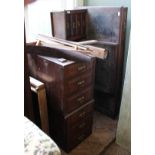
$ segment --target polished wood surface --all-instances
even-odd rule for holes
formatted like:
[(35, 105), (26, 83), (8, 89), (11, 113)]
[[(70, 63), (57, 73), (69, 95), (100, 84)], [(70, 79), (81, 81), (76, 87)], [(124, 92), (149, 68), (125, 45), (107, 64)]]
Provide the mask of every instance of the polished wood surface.
[[(80, 10), (87, 10), (85, 16), (83, 20), (83, 24), (85, 24), (86, 32), (86, 38), (82, 38), (85, 40), (95, 40), (95, 42), (88, 42), (87, 45), (94, 45), (92, 46), (103, 48), (108, 50), (108, 54), (107, 59), (102, 60), (98, 59), (96, 60), (95, 75), (95, 107), (100, 111), (114, 118), (118, 116), (120, 106), (122, 89), (123, 79), (123, 74), (125, 43), (126, 24), (127, 18), (127, 7), (81, 7)], [(56, 16), (61, 16), (61, 19), (63, 13), (63, 24), (60, 24), (59, 20), (53, 20), (52, 21), (52, 28), (57, 27), (58, 24), (65, 28), (65, 22), (67, 23), (65, 19), (65, 12), (61, 12), (60, 14), (56, 12)], [(70, 40), (70, 38), (65, 37), (65, 32), (63, 36), (59, 35), (56, 37), (67, 39), (65, 40)], [(70, 10), (69, 16), (71, 17), (67, 17), (67, 20), (71, 20), (75, 23), (74, 18), (72, 20), (71, 12)], [(74, 32), (74, 29), (68, 26), (67, 31)], [(79, 10), (73, 10), (74, 13)], [(79, 18), (77, 16), (76, 20), (77, 22)], [(61, 31), (66, 32), (62, 28)], [(77, 41), (81, 41), (80, 39)], [(53, 15), (52, 18), (53, 19)], [(61, 32), (57, 29), (61, 33)]]
[[(25, 27), (24, 28), (24, 116), (28, 117), (31, 121), (34, 121), (34, 116), (32, 102), (32, 96), (30, 88), (29, 73), (28, 63), (27, 52), (26, 40)], [(27, 2), (28, 5), (28, 1), (25, 1), (23, 2)]]
[(68, 40), (72, 40), (72, 41), (76, 40), (80, 40), (86, 38), (86, 16), (87, 10), (83, 10), (83, 9), (81, 10), (68, 10), (57, 12), (51, 12), (50, 17), (51, 15), (51, 22), (52, 32), (53, 36), (64, 39)]
[(92, 39), (98, 40), (98, 42), (90, 44), (99, 47), (107, 48), (109, 52), (108, 55), (107, 59), (103, 60), (97, 59), (96, 61), (95, 86), (95, 107), (100, 111), (114, 118), (118, 116), (120, 106), (122, 89), (123, 79), (122, 73), (123, 73), (124, 60), (125, 44), (126, 23), (127, 21), (127, 8), (125, 7), (84, 7), (84, 9), (87, 9), (88, 16), (87, 21), (87, 39), (91, 40)]
[(76, 53), (68, 54), (64, 51), (54, 49), (52, 52), (52, 48), (47, 48), (48, 52), (46, 54), (46, 50), (40, 50), (40, 55), (36, 54), (39, 48), (38, 45), (36, 48), (31, 46), (29, 50), (28, 60), (29, 60), (30, 75), (43, 82), (45, 85), (47, 96), (48, 111), (49, 117), (50, 135), (57, 143), (61, 147), (68, 152), (76, 146), (92, 133), (92, 116), (94, 99), (93, 98), (94, 83), (95, 63), (95, 58), (90, 57), (88, 56), (82, 55), (80, 60), (80, 55), (77, 57)]

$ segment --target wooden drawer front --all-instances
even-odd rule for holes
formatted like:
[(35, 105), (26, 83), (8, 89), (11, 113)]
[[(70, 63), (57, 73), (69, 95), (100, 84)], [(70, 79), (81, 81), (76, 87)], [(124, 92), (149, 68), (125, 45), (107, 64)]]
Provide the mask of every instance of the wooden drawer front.
[(84, 104), (88, 101), (92, 99), (93, 99), (93, 91), (92, 87), (89, 87), (89, 88), (79, 94), (77, 94), (67, 98), (66, 101), (66, 107), (65, 111), (68, 113), (74, 110)]
[(91, 63), (76, 63), (71, 65), (70, 65), (65, 68), (64, 73), (64, 77), (67, 79), (73, 77), (77, 76), (75, 75), (80, 75), (81, 73), (85, 73), (89, 70), (93, 68), (91, 67), (93, 67)]
[(65, 95), (70, 95), (77, 92), (77, 91), (81, 91), (85, 89), (90, 85), (91, 85), (93, 81), (92, 82), (93, 78), (92, 80), (92, 74), (88, 73), (90, 74), (85, 74), (76, 78), (66, 81), (65, 86), (65, 91), (64, 89)]
[(72, 123), (72, 125), (80, 121), (81, 121), (87, 117), (92, 116), (93, 106), (93, 104), (94, 100), (91, 100), (91, 101), (87, 103), (87, 105), (81, 108), (80, 108), (73, 114), (67, 118), (67, 123), (71, 125)]
[(93, 115), (88, 115), (87, 117), (77, 122), (72, 124), (73, 123), (68, 123), (67, 132), (68, 132), (68, 136), (71, 137), (74, 135), (77, 136), (80, 134), (82, 134), (85, 130), (87, 128), (91, 128), (92, 124), (93, 117), (91, 116)]
[(74, 147), (80, 143), (92, 133), (92, 127), (87, 125), (87, 127), (81, 132), (79, 132), (75, 134), (74, 133), (70, 133), (70, 135), (68, 137), (68, 150), (70, 150), (74, 148)]

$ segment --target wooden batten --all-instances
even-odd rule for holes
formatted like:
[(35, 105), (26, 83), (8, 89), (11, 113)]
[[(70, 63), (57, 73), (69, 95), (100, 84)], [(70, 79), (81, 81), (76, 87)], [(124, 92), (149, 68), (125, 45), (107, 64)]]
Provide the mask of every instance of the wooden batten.
[(87, 45), (83, 45), (79, 43), (71, 41), (68, 41), (63, 39), (59, 39), (55, 37), (50, 37), (43, 35), (38, 35), (38, 40), (36, 44), (36, 46), (40, 45), (42, 46), (61, 49), (72, 51), (73, 51), (73, 50), (84, 54), (92, 57), (96, 57), (102, 59), (106, 59), (108, 55), (108, 50), (104, 48), (101, 48), (93, 46)]

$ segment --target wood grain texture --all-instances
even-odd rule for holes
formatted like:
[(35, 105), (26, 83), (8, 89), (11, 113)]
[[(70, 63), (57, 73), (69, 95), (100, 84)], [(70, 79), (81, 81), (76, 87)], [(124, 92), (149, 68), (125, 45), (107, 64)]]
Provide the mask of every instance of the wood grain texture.
[(25, 38), (24, 41), (24, 116), (28, 117), (30, 120), (34, 122), (34, 116), (32, 102), (32, 96), (30, 87), (29, 74), (28, 62), (27, 53), (27, 49), (25, 41)]
[(63, 11), (52, 12), (50, 13), (51, 19), (51, 21), (52, 35), (56, 37), (68, 40), (72, 40), (72, 41), (76, 40), (80, 40), (86, 38), (86, 13), (87, 11), (83, 9), (84, 10), (66, 10), (62, 12)]
[[(52, 49), (47, 48), (49, 56), (41, 56), (47, 53), (45, 52), (46, 46), (43, 52), (40, 51), (40, 56), (34, 52), (29, 55), (28, 59), (29, 61), (30, 75), (41, 81), (45, 84), (47, 95), (47, 101), (49, 117), (50, 134), (51, 138), (55, 140), (56, 143), (68, 152), (80, 143), (92, 133), (92, 122), (93, 102), (94, 104), (93, 95), (94, 80), (95, 64), (95, 59), (90, 57), (86, 57), (85, 55), (82, 55), (81, 59), (72, 53), (74, 55), (67, 55), (67, 53), (63, 51), (56, 49), (52, 51)], [(32, 50), (38, 51), (38, 47), (31, 49)], [(83, 57), (87, 59), (87, 61), (83, 61)], [(60, 61), (64, 59), (66, 61)], [(73, 100), (74, 104), (71, 103)], [(86, 92), (90, 92), (87, 94)]]
[[(123, 71), (124, 62), (125, 40), (126, 27), (127, 15), (127, 8), (125, 7), (84, 7), (86, 8), (88, 13), (87, 24), (87, 39), (94, 39), (99, 40), (103, 42), (107, 42), (116, 43), (117, 45), (114, 50), (112, 43), (110, 46), (110, 44), (102, 47), (105, 47), (110, 48), (109, 57), (109, 58), (104, 61), (97, 60), (96, 67), (96, 73), (95, 80), (96, 78), (95, 84), (96, 90), (103, 94), (102, 96), (106, 96), (106, 101), (104, 98), (100, 98), (96, 97), (99, 102), (96, 102), (99, 106), (96, 107), (101, 111), (106, 113), (113, 118), (118, 116), (120, 105), (122, 89), (123, 79), (122, 75)], [(112, 112), (107, 106), (106, 108), (105, 106), (110, 104), (110, 105), (111, 110), (113, 106), (113, 108)], [(97, 44), (95, 45), (99, 46), (101, 45)]]

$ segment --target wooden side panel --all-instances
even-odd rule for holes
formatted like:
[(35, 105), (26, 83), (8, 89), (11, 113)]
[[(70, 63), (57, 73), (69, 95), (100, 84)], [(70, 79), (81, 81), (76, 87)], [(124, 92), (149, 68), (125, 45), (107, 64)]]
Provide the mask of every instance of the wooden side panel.
[[(47, 93), (47, 97), (48, 111), (49, 117), (50, 135), (56, 142), (60, 147), (61, 145), (64, 150), (69, 151), (81, 142), (88, 136), (91, 134), (92, 128), (92, 120), (93, 102), (94, 104), (93, 95), (95, 59), (81, 54), (81, 62), (76, 55), (71, 55), (71, 51), (69, 55), (64, 51), (60, 52), (61, 50), (50, 50), (54, 52), (52, 53), (45, 52), (42, 49), (42, 54), (46, 53), (49, 57), (38, 55), (34, 52), (39, 50), (38, 46), (28, 49), (33, 51), (28, 58), (29, 62), (29, 66), (31, 70), (30, 73), (31, 76), (36, 78), (45, 84), (45, 86)], [(63, 77), (67, 74), (64, 74), (65, 68), (67, 69), (68, 73), (74, 69), (78, 69), (74, 73), (66, 77)], [(61, 57), (66, 59), (69, 58), (67, 62), (62, 62), (57, 58)], [(90, 64), (90, 69), (87, 68), (88, 64)], [(88, 60), (84, 62), (84, 57)], [(88, 120), (84, 118), (89, 117)], [(73, 56), (75, 60), (73, 62)], [(71, 106), (68, 109), (69, 104)], [(70, 67), (67, 68), (67, 66), (72, 66)], [(84, 128), (87, 127), (87, 129)]]
[(120, 22), (119, 29), (120, 29), (119, 34), (119, 46), (117, 60), (118, 58), (117, 63), (118, 63), (117, 66), (117, 80), (118, 82), (116, 87), (118, 88), (118, 95), (120, 96), (122, 85), (122, 77), (124, 60), (125, 44), (126, 29), (127, 17), (127, 8), (123, 8), (123, 7), (119, 10), (121, 10), (120, 18)]
[(109, 94), (114, 95), (116, 91), (116, 70), (117, 58), (118, 48), (118, 44), (114, 43), (115, 44), (104, 44), (106, 43), (99, 41), (101, 42), (91, 43), (91, 45), (99, 47), (106, 48), (108, 51), (108, 57), (104, 60), (96, 58), (95, 75), (95, 89), (102, 91)]
[(97, 59), (96, 62), (95, 79), (95, 87), (96, 89), (104, 92), (107, 93), (114, 95), (116, 91), (116, 72), (117, 54), (118, 50), (117, 52), (117, 46), (104, 46), (104, 48), (107, 48), (109, 52), (108, 54), (108, 58), (105, 60), (104, 61), (100, 59)]
[(119, 39), (119, 31), (120, 17), (121, 11), (120, 13), (120, 8), (98, 7), (91, 7), (93, 8), (88, 8), (88, 12), (87, 33), (87, 37), (90, 39), (104, 40), (105, 41), (114, 42), (118, 43)]
[(82, 9), (83, 10), (67, 10), (60, 12), (51, 12), (51, 19), (52, 35), (59, 38), (75, 41), (80, 40), (86, 38), (86, 15), (87, 11)]
[(24, 57), (24, 116), (28, 117), (31, 121), (34, 121), (33, 107), (32, 104), (32, 97), (30, 87), (29, 74), (28, 63), (26, 51), (26, 47), (25, 46)]
[[(39, 80), (45, 84), (45, 86), (47, 94), (47, 98), (48, 98), (47, 102), (48, 106), (60, 111), (60, 109), (62, 109), (61, 101), (63, 97), (62, 95), (63, 85), (62, 81), (63, 79), (63, 71), (60, 66), (54, 64), (54, 63), (47, 60), (46, 57), (43, 57), (35, 55), (29, 54), (29, 65), (31, 69), (30, 74), (33, 77)], [(59, 76), (60, 75), (62, 76)]]
[(85, 39), (86, 35), (86, 12), (82, 12), (81, 15), (81, 34)]
[(66, 25), (65, 16), (64, 12), (53, 12), (52, 14), (51, 12), (51, 17), (52, 31), (52, 35), (56, 37), (66, 39)]
[(95, 99), (98, 104), (97, 106), (100, 111), (106, 111), (107, 114), (112, 116), (117, 116), (118, 112), (119, 112), (121, 96), (123, 79), (122, 78), (123, 66), (124, 62), (125, 42), (126, 25), (127, 15), (127, 8), (121, 7), (87, 7), (88, 11), (87, 34), (87, 39), (94, 39), (99, 40), (105, 42), (109, 42), (118, 44), (117, 47), (113, 48), (112, 46), (104, 46), (111, 49), (108, 51), (110, 51), (108, 59), (103, 61), (97, 59), (96, 65), (95, 86), (95, 92), (97, 92), (102, 95), (97, 95), (97, 93), (95, 93)]

